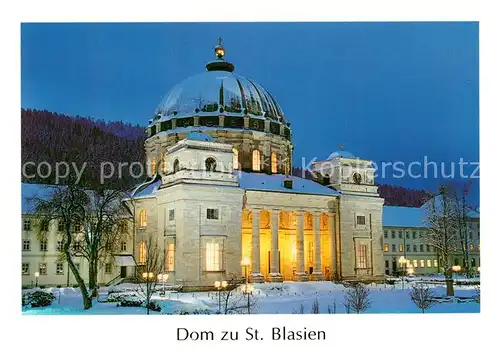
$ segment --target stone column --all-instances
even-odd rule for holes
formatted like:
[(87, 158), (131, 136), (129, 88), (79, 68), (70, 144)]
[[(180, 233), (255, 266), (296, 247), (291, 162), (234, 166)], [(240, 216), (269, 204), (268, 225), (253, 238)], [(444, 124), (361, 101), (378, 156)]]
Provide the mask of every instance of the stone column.
[(296, 260), (297, 269), (295, 273), (294, 279), (298, 281), (307, 281), (309, 276), (305, 273), (304, 260), (304, 211), (296, 211), (297, 222), (296, 225), (296, 250), (297, 262)]
[(251, 264), (252, 268), (251, 272), (250, 279), (252, 283), (260, 283), (264, 282), (263, 276), (260, 272), (260, 209), (251, 209), (252, 213), (252, 257)]
[(336, 239), (336, 228), (335, 217), (334, 213), (330, 213), (328, 214), (329, 218), (329, 227), (330, 243), (331, 257), (330, 255), (331, 261), (331, 273), (334, 279), (338, 279), (337, 262), (337, 251), (336, 246), (337, 248)]
[(314, 270), (312, 276), (311, 274), (311, 279), (314, 280), (319, 281), (324, 279), (322, 272), (321, 253), (321, 246), (320, 223), (320, 218), (321, 212), (313, 212), (313, 222), (314, 244)]
[(274, 209), (270, 211), (271, 219), (271, 269), (270, 267), (271, 272), (269, 276), (271, 282), (283, 282), (283, 278), (279, 271), (279, 266), (280, 262), (279, 257), (279, 215), (280, 211)]

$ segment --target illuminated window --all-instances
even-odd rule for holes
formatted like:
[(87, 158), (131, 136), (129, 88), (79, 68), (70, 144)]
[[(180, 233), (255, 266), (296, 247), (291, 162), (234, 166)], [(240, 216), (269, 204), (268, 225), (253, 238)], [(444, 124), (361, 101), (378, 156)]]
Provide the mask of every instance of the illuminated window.
[(361, 245), (357, 245), (356, 250), (356, 254), (357, 268), (367, 268), (367, 246), (365, 245), (359, 244)]
[(207, 242), (206, 245), (206, 271), (219, 271), (220, 269), (220, 247), (219, 243), (211, 242)]
[(145, 242), (141, 242), (139, 246), (139, 264), (145, 264), (146, 262), (146, 244)]
[(56, 273), (57, 275), (61, 275), (64, 274), (63, 265), (63, 263), (56, 263)]
[(254, 150), (252, 156), (252, 167), (253, 171), (260, 171), (261, 164), (260, 151), (256, 150)]
[(30, 274), (29, 267), (29, 263), (22, 263), (22, 274), (24, 275), (28, 275)]
[(384, 252), (388, 252), (389, 250), (389, 245), (390, 244), (386, 243), (384, 245)]
[(474, 251), (474, 244), (472, 243), (471, 242), (469, 246), (470, 250), (470, 251)]
[(271, 155), (271, 172), (273, 173), (277, 173), (278, 171), (278, 163), (277, 154), (274, 152), (272, 152)]
[(417, 260), (413, 260), (413, 267), (417, 268), (418, 266), (418, 261)]
[(404, 247), (403, 244), (399, 244), (399, 252), (403, 252)]
[(438, 260), (434, 260), (434, 267), (438, 267)]
[(23, 240), (23, 251), (30, 251), (30, 240)]
[(167, 158), (166, 160), (167, 154), (165, 154), (163, 155), (162, 166), (162, 172), (165, 173), (167, 172)]
[(424, 260), (420, 260), (420, 266), (421, 268), (425, 267), (425, 261)]
[(296, 251), (297, 253), (296, 248), (294, 245), (292, 248), (292, 261), (295, 262), (296, 262)]
[(175, 173), (179, 171), (180, 170), (179, 165), (179, 160), (177, 159), (175, 159), (173, 165), (173, 172)]
[(42, 275), (46, 275), (47, 271), (47, 270), (46, 266), (47, 267), (46, 263), (40, 263), (39, 266), (39, 274)]
[(174, 271), (175, 252), (175, 246), (172, 242), (172, 244), (168, 244), (167, 255), (167, 271), (171, 272)]
[(155, 175), (156, 173), (156, 157), (154, 156), (152, 156), (151, 161), (151, 171), (152, 175)]
[(233, 148), (233, 169), (238, 170), (239, 168), (239, 152), (237, 148)]
[(431, 261), (432, 260), (427, 260), (427, 267), (431, 267), (432, 266)]
[(147, 223), (147, 218), (146, 211), (144, 208), (140, 210), (139, 217), (139, 226), (142, 227), (146, 227)]

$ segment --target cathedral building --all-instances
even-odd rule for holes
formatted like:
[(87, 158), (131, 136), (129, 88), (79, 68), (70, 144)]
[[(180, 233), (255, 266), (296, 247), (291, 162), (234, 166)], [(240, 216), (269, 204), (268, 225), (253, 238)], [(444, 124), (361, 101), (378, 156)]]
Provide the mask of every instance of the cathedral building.
[[(148, 125), (145, 146), (149, 179), (132, 190), (130, 201), (134, 206), (135, 216), (134, 233), (112, 260), (100, 269), (99, 282), (105, 283), (118, 277), (127, 278), (144, 262), (144, 244), (152, 235), (163, 247), (169, 283), (179, 283), (188, 286), (212, 286), (214, 281), (247, 274), (252, 282), (310, 281), (329, 280), (383, 280), (385, 271), (383, 230), (382, 225), (383, 199), (379, 197), (373, 176), (374, 168), (370, 160), (362, 159), (342, 149), (331, 154), (326, 160), (313, 163), (313, 170), (320, 179), (314, 181), (291, 175), (293, 150), (292, 127), (275, 97), (258, 83), (234, 72), (235, 66), (224, 59), (224, 48), (219, 44), (215, 49), (215, 60), (207, 64), (205, 71), (181, 82), (166, 95)], [(57, 232), (54, 226), (53, 254), (46, 253), (42, 262), (39, 253), (28, 248), (23, 250), (23, 285), (33, 280), (32, 273), (43, 269), (45, 274), (39, 277), (42, 284), (65, 284), (70, 272), (56, 259)], [(37, 243), (29, 227), (23, 229), (23, 247)], [(29, 221), (29, 211), (24, 211), (24, 222)], [(242, 260), (249, 261), (249, 267), (242, 266)], [(58, 271), (46, 272), (54, 266)]]

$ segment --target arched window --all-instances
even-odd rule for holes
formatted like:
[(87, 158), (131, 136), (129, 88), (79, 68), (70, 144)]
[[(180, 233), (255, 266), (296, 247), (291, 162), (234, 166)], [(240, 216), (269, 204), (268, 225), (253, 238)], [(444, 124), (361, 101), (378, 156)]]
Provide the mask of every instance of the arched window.
[(239, 152), (237, 148), (233, 148), (233, 169), (238, 170), (239, 168)]
[(167, 172), (167, 155), (166, 152), (163, 156), (162, 167), (162, 172), (165, 173)]
[(179, 160), (177, 159), (175, 159), (173, 165), (173, 172), (175, 173), (179, 171)]
[(142, 227), (146, 227), (147, 223), (147, 218), (146, 211), (144, 208), (140, 210), (139, 217), (139, 226)]
[(274, 152), (272, 152), (271, 155), (271, 172), (273, 173), (277, 173), (278, 171), (278, 163), (277, 154)]
[(253, 171), (260, 171), (261, 163), (260, 155), (260, 151), (256, 150), (254, 150), (252, 156), (252, 167)]
[(205, 160), (205, 167), (207, 171), (215, 171), (216, 167), (216, 160), (214, 158), (210, 157)]
[(156, 173), (156, 157), (154, 156), (152, 156), (151, 161), (151, 175), (155, 175)]
[(140, 243), (139, 248), (139, 264), (145, 264), (146, 262), (146, 244), (144, 241)]

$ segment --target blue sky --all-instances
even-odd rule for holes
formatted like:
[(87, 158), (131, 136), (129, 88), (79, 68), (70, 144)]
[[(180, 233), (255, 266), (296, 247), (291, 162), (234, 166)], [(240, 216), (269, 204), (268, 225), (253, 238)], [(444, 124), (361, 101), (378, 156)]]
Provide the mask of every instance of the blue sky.
[[(22, 107), (42, 109), (109, 120), (118, 120), (146, 125), (160, 101), (170, 88), (185, 78), (205, 70), (204, 65), (213, 58), (213, 48), (219, 36), (223, 36), (226, 49), (226, 59), (234, 64), (237, 72), (259, 82), (276, 97), (292, 125), (295, 165), (300, 166), (302, 157), (324, 159), (342, 143), (346, 149), (363, 158), (372, 159), (380, 165), (382, 161), (423, 162), (425, 155), (429, 161), (443, 162), (448, 174), (454, 161), (457, 169), (459, 160), (479, 162), (479, 27), (477, 23), (202, 23), (138, 24), (23, 24), (21, 33), (22, 73)], [(390, 178), (377, 181), (434, 190), (441, 179)], [(474, 196), (478, 197), (479, 180), (475, 180)]]

